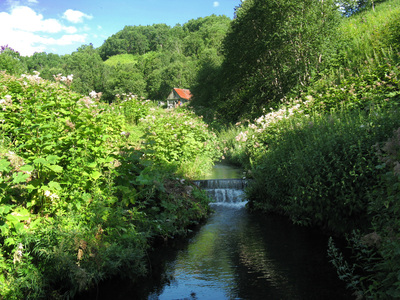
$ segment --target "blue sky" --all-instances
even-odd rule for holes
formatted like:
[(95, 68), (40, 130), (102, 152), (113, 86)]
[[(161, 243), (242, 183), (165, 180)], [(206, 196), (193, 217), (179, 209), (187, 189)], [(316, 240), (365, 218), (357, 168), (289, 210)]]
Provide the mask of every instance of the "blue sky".
[(0, 45), (8, 45), (18, 51), (23, 55), (31, 55), (35, 52), (41, 52), (54, 53), (62, 55), (71, 53), (83, 44), (91, 43), (96, 47), (101, 46), (105, 39), (122, 29), (126, 25), (150, 25), (158, 23), (164, 23), (172, 27), (178, 24), (185, 24), (188, 20), (211, 15), (225, 15), (233, 19), (234, 7), (239, 4), (241, 0), (110, 0), (0, 0)]

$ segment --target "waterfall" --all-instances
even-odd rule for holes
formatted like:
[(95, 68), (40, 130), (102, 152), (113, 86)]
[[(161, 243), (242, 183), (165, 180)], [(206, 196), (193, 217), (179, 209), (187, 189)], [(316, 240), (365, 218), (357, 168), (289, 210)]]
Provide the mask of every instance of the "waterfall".
[(241, 179), (214, 179), (212, 180), (199, 180), (194, 182), (200, 187), (205, 190), (208, 194), (215, 202), (212, 203), (212, 205), (226, 206), (235, 207), (244, 207), (247, 202), (244, 198), (245, 195), (243, 190), (246, 185), (246, 181)]

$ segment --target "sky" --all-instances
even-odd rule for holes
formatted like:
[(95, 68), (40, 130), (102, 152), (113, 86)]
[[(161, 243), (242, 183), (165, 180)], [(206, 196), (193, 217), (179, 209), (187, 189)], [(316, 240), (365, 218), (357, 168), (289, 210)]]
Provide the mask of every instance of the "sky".
[(178, 24), (183, 24), (190, 20), (211, 15), (225, 15), (232, 19), (234, 12), (234, 7), (239, 4), (241, 0), (110, 0), (0, 0), (0, 46), (7, 45), (25, 56), (29, 56), (36, 52), (54, 53), (59, 55), (70, 54), (82, 45), (92, 43), (96, 48), (102, 45), (107, 38), (121, 30), (127, 25), (136, 26), (163, 23), (172, 27)]

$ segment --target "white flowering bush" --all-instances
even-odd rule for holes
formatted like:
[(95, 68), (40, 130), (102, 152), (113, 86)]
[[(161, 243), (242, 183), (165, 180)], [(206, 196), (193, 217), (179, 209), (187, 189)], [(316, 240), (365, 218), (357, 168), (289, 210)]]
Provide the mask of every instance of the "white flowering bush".
[[(185, 233), (188, 226), (206, 216), (208, 212), (208, 198), (199, 191), (188, 187), (189, 183), (182, 181), (146, 159), (151, 157), (136, 147), (128, 129), (124, 113), (118, 108), (100, 101), (101, 95), (93, 90), (88, 97), (71, 92), (67, 86), (41, 79), (38, 73), (17, 78), (0, 72), (0, 299), (72, 298), (78, 293), (93, 287), (106, 278), (122, 275), (135, 278), (146, 273), (145, 251), (149, 248), (151, 240)], [(187, 118), (187, 129), (196, 130), (190, 126), (198, 124)], [(153, 109), (145, 104), (146, 111)]]

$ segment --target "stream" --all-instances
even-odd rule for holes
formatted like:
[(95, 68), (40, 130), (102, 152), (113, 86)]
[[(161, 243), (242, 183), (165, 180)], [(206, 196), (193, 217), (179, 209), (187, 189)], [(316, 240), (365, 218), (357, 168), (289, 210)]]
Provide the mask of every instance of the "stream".
[[(343, 283), (337, 277), (336, 272), (329, 262), (327, 255), (328, 236), (316, 230), (295, 226), (284, 217), (248, 213), (245, 207), (246, 201), (243, 197), (241, 174), (240, 170), (229, 171), (229, 167), (217, 166), (217, 173), (198, 184), (208, 191), (216, 202), (211, 204), (214, 212), (207, 221), (187, 239), (174, 241), (162, 247), (152, 259), (152, 276), (138, 287), (124, 283), (114, 284), (110, 295), (114, 299), (164, 299), (168, 300), (177, 299), (304, 299), (353, 299)], [(102, 292), (98, 299), (108, 299), (107, 294)], [(237, 178), (230, 180), (215, 180), (222, 177), (226, 178)]]

